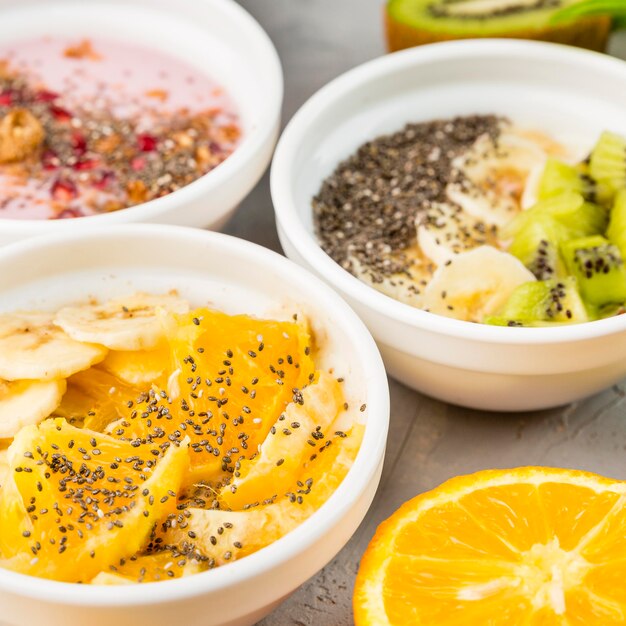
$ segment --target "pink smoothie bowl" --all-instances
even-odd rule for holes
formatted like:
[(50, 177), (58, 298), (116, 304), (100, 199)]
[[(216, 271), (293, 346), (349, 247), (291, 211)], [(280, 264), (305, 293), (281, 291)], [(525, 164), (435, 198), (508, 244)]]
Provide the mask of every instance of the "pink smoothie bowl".
[(0, 246), (40, 234), (83, 232), (115, 224), (149, 222), (219, 230), (232, 215), (241, 201), (249, 194), (267, 168), (278, 136), (283, 95), (283, 77), (279, 59), (271, 40), (254, 19), (233, 0), (126, 0), (64, 0), (57, 2), (46, 0), (0, 0), (0, 44), (4, 45), (46, 36), (115, 41), (159, 52), (185, 64), (221, 87), (228, 96), (238, 117), (241, 139), (232, 153), (219, 165), (193, 182), (167, 195), (118, 211), (70, 219), (0, 219)]

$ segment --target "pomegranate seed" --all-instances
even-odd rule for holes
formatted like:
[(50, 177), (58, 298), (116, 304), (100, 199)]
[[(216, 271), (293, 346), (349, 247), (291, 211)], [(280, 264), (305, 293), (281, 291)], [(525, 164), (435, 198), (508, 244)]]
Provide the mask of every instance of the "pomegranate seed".
[(78, 155), (83, 155), (87, 149), (87, 145), (85, 137), (82, 133), (76, 131), (72, 133), (71, 142), (75, 152)]
[(0, 106), (11, 106), (13, 102), (14, 96), (13, 92), (11, 91), (7, 91), (0, 93)]
[(77, 162), (72, 168), (78, 171), (85, 171), (94, 169), (99, 165), (99, 161), (96, 159), (86, 159)]
[(107, 189), (116, 179), (115, 173), (108, 171), (102, 174), (99, 180), (95, 181), (93, 185), (96, 189), (103, 190)]
[(58, 178), (53, 184), (51, 190), (51, 195), (55, 200), (67, 202), (77, 197), (78, 193), (76, 185), (70, 180), (66, 178)]
[(55, 219), (68, 219), (72, 218), (81, 217), (82, 213), (76, 209), (65, 209), (59, 213), (56, 217)]
[(41, 90), (35, 94), (34, 98), (35, 102), (52, 102), (59, 98), (59, 94), (55, 92), (46, 90)]
[(55, 118), (59, 121), (64, 122), (69, 122), (72, 118), (72, 114), (65, 109), (56, 105), (50, 105), (50, 111)]
[(138, 135), (137, 140), (138, 149), (143, 152), (150, 152), (156, 150), (157, 144), (157, 140), (154, 136), (147, 134), (141, 134), (143, 135)]
[(146, 165), (146, 159), (143, 157), (134, 157), (131, 162), (131, 168), (135, 171), (140, 171), (144, 169)]
[(53, 170), (59, 167), (60, 162), (55, 152), (51, 150), (46, 150), (42, 153), (41, 160), (42, 165), (45, 170)]

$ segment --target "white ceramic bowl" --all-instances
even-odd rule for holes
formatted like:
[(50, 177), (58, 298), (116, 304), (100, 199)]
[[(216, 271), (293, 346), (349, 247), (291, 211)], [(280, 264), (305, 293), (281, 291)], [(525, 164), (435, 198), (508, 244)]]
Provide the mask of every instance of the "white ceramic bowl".
[(54, 0), (0, 0), (0, 43), (49, 34), (75, 37), (99, 37), (122, 40), (157, 49), (183, 60), (211, 77), (229, 93), (240, 115), (243, 135), (240, 145), (228, 159), (212, 171), (191, 184), (167, 196), (116, 212), (81, 218), (58, 220), (0, 220), (0, 245), (34, 235), (76, 232), (121, 223), (154, 222), (217, 229), (223, 225), (261, 177), (269, 163), (278, 133), (283, 94), (283, 80), (280, 62), (272, 42), (255, 20), (233, 0)]
[(290, 123), (279, 143), (272, 166), (271, 185), (280, 239), (288, 257), (313, 270), (342, 294), (366, 323), (378, 343), (389, 373), (409, 386), (452, 403), (489, 410), (531, 410), (563, 404), (593, 394), (626, 376), (626, 316), (568, 327), (548, 328), (507, 328), (483, 326), (437, 316), (395, 301), (357, 280), (322, 251), (314, 235), (311, 202), (323, 179), (361, 144), (380, 135), (401, 129), (405, 123), (475, 113), (497, 113), (507, 115), (524, 126), (542, 129), (567, 145), (580, 146), (582, 157), (603, 129), (626, 133), (626, 64), (613, 58), (573, 48), (542, 43), (505, 40), (446, 42), (389, 55), (354, 69), (323, 88), (306, 103)]
[[(0, 249), (0, 311), (29, 307), (54, 307), (93, 294), (101, 297), (129, 294), (139, 289), (161, 294), (175, 287), (194, 304), (208, 304), (233, 313), (270, 314), (299, 307), (310, 319), (320, 346), (319, 365), (345, 377), (345, 394), (355, 415), (367, 424), (363, 443), (353, 467), (335, 493), (312, 517), (280, 540), (242, 560), (197, 575), (165, 582), (117, 587), (75, 585), (28, 577), (0, 568), (0, 622), (18, 626), (41, 624), (48, 626), (170, 626), (177, 623), (189, 626), (249, 626), (265, 616), (284, 598), (331, 560), (349, 539), (363, 519), (376, 490), (382, 466), (389, 418), (388, 385), (382, 361), (368, 330), (343, 300), (321, 281), (278, 254), (242, 240), (217, 233), (162, 225), (128, 225), (104, 228), (98, 233), (66, 234), (28, 240)], [(363, 414), (358, 410), (362, 401), (368, 406)]]

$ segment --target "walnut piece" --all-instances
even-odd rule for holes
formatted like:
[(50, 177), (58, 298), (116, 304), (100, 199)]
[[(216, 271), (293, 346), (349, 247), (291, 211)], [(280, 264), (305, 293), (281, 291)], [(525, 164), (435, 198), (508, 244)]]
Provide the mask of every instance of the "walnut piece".
[(43, 142), (45, 135), (44, 129), (37, 118), (26, 109), (13, 109), (0, 119), (0, 164), (24, 160), (28, 156), (34, 152)]

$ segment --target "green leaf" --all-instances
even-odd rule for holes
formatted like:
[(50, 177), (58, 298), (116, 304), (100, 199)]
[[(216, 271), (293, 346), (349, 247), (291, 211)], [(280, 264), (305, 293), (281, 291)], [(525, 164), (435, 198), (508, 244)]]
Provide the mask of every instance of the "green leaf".
[(617, 28), (626, 27), (626, 0), (581, 0), (580, 2), (566, 7), (556, 12), (552, 18), (553, 23), (569, 21), (588, 16), (596, 16), (603, 15), (615, 18)]

